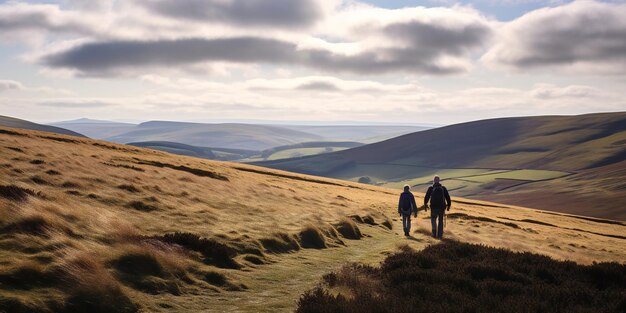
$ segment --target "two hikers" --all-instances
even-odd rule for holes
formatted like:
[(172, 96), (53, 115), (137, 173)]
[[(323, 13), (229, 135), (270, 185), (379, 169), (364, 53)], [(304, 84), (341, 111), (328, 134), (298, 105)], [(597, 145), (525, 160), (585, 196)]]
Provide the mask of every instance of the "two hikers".
[[(451, 201), (448, 191), (444, 186), (440, 184), (440, 177), (436, 175), (433, 179), (433, 185), (429, 187), (424, 200), (424, 208), (428, 209), (430, 200), (432, 232), (432, 237), (441, 239), (443, 235), (444, 221), (444, 217), (446, 209), (450, 211)], [(398, 212), (402, 218), (404, 234), (408, 237), (410, 234), (411, 222), (411, 213), (416, 217), (418, 211), (413, 194), (409, 191), (411, 186), (405, 185), (404, 190), (400, 196), (398, 207)]]
[(416, 217), (418, 209), (413, 194), (409, 190), (411, 186), (405, 185), (403, 193), (400, 196), (398, 207), (398, 212), (402, 218), (404, 232), (405, 236), (410, 236), (411, 220), (411, 216), (412, 212)]
[(432, 236), (435, 238), (441, 239), (443, 235), (445, 210), (450, 210), (451, 204), (451, 200), (448, 191), (444, 186), (440, 184), (440, 176), (434, 176), (433, 181), (433, 185), (429, 187), (424, 199), (424, 206), (428, 207), (429, 199), (430, 201), (432, 232)]

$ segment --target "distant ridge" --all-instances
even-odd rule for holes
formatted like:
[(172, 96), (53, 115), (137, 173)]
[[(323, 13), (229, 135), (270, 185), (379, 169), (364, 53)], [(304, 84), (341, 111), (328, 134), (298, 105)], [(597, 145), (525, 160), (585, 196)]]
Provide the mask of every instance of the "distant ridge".
[(6, 116), (0, 116), (0, 126), (7, 127), (23, 129), (32, 130), (44, 131), (48, 132), (81, 137), (88, 137), (80, 133), (74, 131), (59, 127), (34, 123), (29, 121)]
[[(445, 183), (453, 186), (455, 194), (471, 198), (589, 216), (626, 220), (626, 198), (624, 194), (624, 175), (626, 171), (626, 112), (615, 112), (567, 116), (540, 116), (490, 119), (464, 123), (413, 133), (376, 143), (332, 153), (297, 158), (257, 162), (253, 164), (289, 171), (355, 181), (362, 177), (370, 178), (373, 183), (389, 187), (408, 183), (420, 190), (430, 183), (431, 175), (444, 173), (444, 177), (451, 179)], [(497, 173), (510, 172), (510, 176)], [(488, 176), (496, 178), (483, 179)]]

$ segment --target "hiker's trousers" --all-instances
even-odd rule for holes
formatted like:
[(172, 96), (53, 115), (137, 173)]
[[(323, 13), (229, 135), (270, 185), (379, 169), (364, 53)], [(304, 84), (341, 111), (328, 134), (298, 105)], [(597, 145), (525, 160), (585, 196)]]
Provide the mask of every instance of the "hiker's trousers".
[(431, 208), (431, 215), (432, 233), (433, 237), (441, 239), (443, 235), (444, 227), (444, 220), (445, 208)]
[(411, 217), (410, 213), (408, 214), (406, 214), (402, 213), (402, 215), (403, 229), (405, 233), (410, 233), (411, 225)]

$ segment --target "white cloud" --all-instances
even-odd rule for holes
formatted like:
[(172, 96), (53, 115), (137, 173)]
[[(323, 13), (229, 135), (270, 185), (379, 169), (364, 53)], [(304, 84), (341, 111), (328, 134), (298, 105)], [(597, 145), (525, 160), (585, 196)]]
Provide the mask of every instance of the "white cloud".
[(9, 80), (0, 80), (0, 92), (14, 90), (22, 90), (25, 88), (24, 87), (20, 82)]
[(590, 1), (577, 1), (571, 4), (550, 8), (544, 8), (533, 11), (509, 23), (503, 24), (495, 45), (483, 56), (483, 60), (489, 65), (519, 70), (555, 68), (589, 74), (626, 74), (626, 14), (626, 4), (615, 4)]

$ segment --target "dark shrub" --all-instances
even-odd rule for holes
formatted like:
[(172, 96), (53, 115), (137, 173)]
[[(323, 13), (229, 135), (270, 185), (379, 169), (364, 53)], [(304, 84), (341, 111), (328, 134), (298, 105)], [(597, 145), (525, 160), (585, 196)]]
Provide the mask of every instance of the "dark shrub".
[(45, 164), (46, 162), (44, 160), (36, 159), (31, 161), (30, 160), (30, 164), (40, 165), (41, 164)]
[[(418, 252), (407, 249), (388, 257), (379, 268), (348, 266), (336, 273), (324, 276), (325, 282), (317, 288), (305, 293), (299, 300), (297, 312), (516, 312), (623, 312), (626, 304), (624, 293), (626, 289), (626, 265), (615, 263), (603, 263), (586, 266), (570, 262), (557, 261), (545, 256), (528, 253), (517, 253), (506, 250), (445, 240), (440, 244), (430, 246)], [(347, 297), (329, 292), (329, 287), (337, 287), (351, 295)]]
[(53, 176), (57, 176), (61, 175), (61, 173), (55, 170), (50, 170), (46, 171), (46, 174)]
[(368, 184), (370, 184), (372, 181), (370, 177), (364, 176), (365, 177), (360, 177), (358, 180), (359, 183)]

